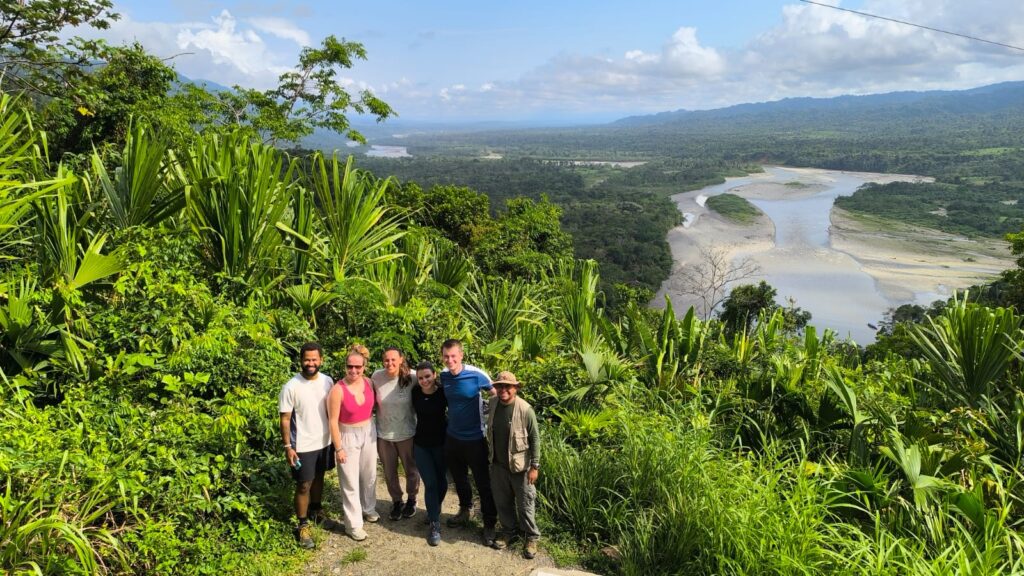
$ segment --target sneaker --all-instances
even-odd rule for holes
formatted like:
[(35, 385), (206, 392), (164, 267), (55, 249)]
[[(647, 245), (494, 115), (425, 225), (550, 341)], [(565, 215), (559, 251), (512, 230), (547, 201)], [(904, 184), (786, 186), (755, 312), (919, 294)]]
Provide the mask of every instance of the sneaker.
[(489, 526), (485, 526), (483, 530), (483, 540), (485, 545), (494, 548), (496, 547), (496, 531), (495, 526), (491, 525)]
[(311, 535), (312, 533), (309, 524), (302, 524), (297, 527), (295, 531), (299, 546), (305, 549), (312, 549), (316, 546)]
[(363, 514), (363, 519), (367, 522), (374, 523), (378, 522), (380, 518), (379, 514), (375, 511)]
[(427, 541), (430, 546), (438, 546), (441, 540), (440, 527), (440, 521), (436, 522), (430, 522), (429, 532), (427, 537)]
[(523, 554), (524, 558), (533, 560), (536, 557), (538, 548), (537, 540), (527, 540), (525, 544)]
[(395, 501), (393, 505), (392, 509), (389, 515), (390, 520), (395, 521), (400, 520), (402, 513), (403, 505), (401, 501)]
[(349, 537), (356, 541), (364, 541), (367, 537), (367, 533), (361, 528), (357, 528), (359, 529), (347, 530), (346, 533)]
[(456, 515), (449, 518), (446, 522), (448, 527), (464, 527), (469, 523), (470, 517), (470, 508), (466, 507), (460, 507), (459, 511)]
[(502, 550), (508, 547), (510, 540), (509, 536), (503, 532), (497, 536), (492, 542), (491, 547), (497, 550)]
[(403, 518), (409, 518), (413, 517), (416, 513), (416, 504), (415, 500), (409, 499), (406, 503), (403, 508), (401, 514)]

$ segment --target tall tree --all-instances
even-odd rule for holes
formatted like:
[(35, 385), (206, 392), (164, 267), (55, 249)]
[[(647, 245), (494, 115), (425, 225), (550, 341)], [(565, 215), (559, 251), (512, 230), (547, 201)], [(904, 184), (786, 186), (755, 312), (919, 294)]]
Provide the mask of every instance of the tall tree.
[(68, 39), (60, 32), (67, 27), (88, 26), (99, 29), (105, 29), (120, 16), (112, 10), (113, 0), (0, 0), (0, 89), (10, 92), (26, 92), (36, 96), (50, 97), (59, 96), (70, 97), (78, 92), (81, 80), (87, 75), (89, 67), (104, 57), (106, 46), (102, 41), (77, 38)]
[(332, 35), (324, 39), (319, 47), (307, 47), (302, 50), (295, 68), (281, 75), (277, 87), (264, 91), (234, 86), (233, 90), (210, 93), (194, 85), (174, 98), (177, 102), (205, 112), (193, 115), (203, 128), (208, 127), (246, 128), (251, 130), (266, 143), (272, 145), (289, 142), (295, 142), (321, 128), (344, 134), (355, 141), (365, 142), (365, 138), (351, 126), (347, 116), (349, 112), (373, 115), (379, 122), (395, 114), (391, 107), (367, 89), (354, 96), (340, 84), (337, 77), (338, 70), (351, 68), (356, 59), (366, 59), (366, 51), (362, 44), (338, 39)]
[(193, 133), (191, 127), (184, 122), (176, 122), (178, 115), (165, 102), (176, 76), (175, 72), (161, 60), (146, 52), (139, 42), (129, 46), (109, 48), (106, 53), (106, 63), (94, 69), (92, 73), (82, 78), (78, 93), (72, 98), (62, 96), (51, 99), (42, 111), (42, 125), (50, 136), (51, 149), (56, 157), (66, 153), (86, 153), (107, 143), (119, 145), (125, 141), (130, 123), (144, 118), (168, 138), (186, 131)]

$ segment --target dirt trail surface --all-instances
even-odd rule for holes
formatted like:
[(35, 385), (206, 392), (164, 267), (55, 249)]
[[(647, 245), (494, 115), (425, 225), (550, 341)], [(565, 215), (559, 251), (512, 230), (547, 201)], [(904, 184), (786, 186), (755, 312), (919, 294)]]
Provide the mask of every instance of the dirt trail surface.
[[(543, 546), (534, 561), (522, 558), (522, 542), (515, 542), (508, 550), (498, 551), (484, 546), (478, 509), (474, 509), (474, 524), (467, 528), (447, 528), (445, 519), (457, 512), (459, 502), (451, 484), (442, 508), (442, 543), (434, 548), (426, 543), (427, 528), (425, 510), (421, 492), (415, 517), (393, 521), (387, 518), (392, 504), (381, 475), (378, 471), (377, 494), (377, 509), (382, 518), (376, 523), (365, 523), (368, 539), (356, 543), (340, 528), (335, 532), (320, 529), (316, 530), (317, 552), (304, 569), (303, 574), (330, 576), (431, 576), (435, 575), (468, 576), (526, 576), (541, 568), (554, 567), (554, 562), (544, 553)], [(330, 474), (325, 489), (325, 507), (334, 519), (341, 521), (336, 475)]]

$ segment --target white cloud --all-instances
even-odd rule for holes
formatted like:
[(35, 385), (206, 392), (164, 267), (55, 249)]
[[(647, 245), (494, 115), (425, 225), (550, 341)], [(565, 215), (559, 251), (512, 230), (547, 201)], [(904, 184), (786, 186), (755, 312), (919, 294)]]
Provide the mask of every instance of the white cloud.
[[(914, 89), (961, 88), (993, 81), (1019, 79), (1024, 71), (1024, 59), (1009, 50), (912, 26), (811, 5), (784, 6), (782, 24), (756, 37), (735, 60), (734, 80), (757, 80), (748, 88), (758, 89), (766, 95), (761, 99), (790, 95), (828, 95)], [(983, 0), (972, 2), (905, 0), (876, 0), (863, 5), (862, 11), (928, 26), (1010, 43), (1024, 31), (1024, 3)]]
[(251, 29), (239, 30), (236, 21), (227, 10), (223, 10), (220, 15), (214, 18), (214, 27), (186, 28), (179, 31), (177, 38), (178, 47), (183, 50), (194, 50), (205, 51), (215, 65), (226, 65), (235, 68), (245, 76), (255, 79), (265, 80), (267, 75), (277, 76), (286, 71), (287, 66), (273, 64), (267, 46), (261, 37)]
[[(882, 20), (793, 1), (781, 10), (779, 22), (742, 45), (727, 48), (710, 45), (702, 32), (680, 21), (672, 34), (644, 45), (620, 46), (612, 55), (569, 50), (553, 56), (516, 77), (442, 77), (443, 67), (422, 70), (422, 76), (380, 76), (371, 84), (348, 76), (338, 80), (348, 90), (370, 90), (383, 96), (405, 117), (525, 115), (584, 112), (622, 115), (683, 108), (698, 109), (794, 96), (829, 96), (842, 94), (966, 87), (1024, 78), (1024, 58), (1019, 52)], [(171, 61), (186, 76), (261, 88), (275, 85), (278, 74), (294, 65), (300, 47), (310, 45), (310, 35), (293, 21), (278, 17), (237, 18), (227, 11), (205, 22), (138, 22), (126, 17), (101, 34), (115, 43), (137, 39), (160, 58), (190, 52)], [(1024, 35), (1024, 2), (1012, 0), (864, 0), (856, 9), (1011, 44), (1020, 44)], [(431, 32), (413, 40), (415, 44), (438, 45)]]
[(306, 47), (311, 45), (310, 35), (304, 30), (286, 19), (273, 17), (254, 17), (245, 19), (250, 24), (257, 30), (273, 35), (279, 38), (292, 41), (302, 47)]
[[(463, 100), (459, 111), (496, 109), (500, 100), (510, 109), (618, 110), (624, 114), (685, 108), (700, 109), (796, 96), (829, 96), (907, 90), (954, 89), (1024, 78), (1024, 58), (1015, 51), (901, 24), (813, 5), (794, 4), (783, 7), (781, 22), (737, 48), (725, 50), (700, 44), (696, 28), (681, 26), (657, 50), (629, 49), (619, 58), (582, 54), (560, 54), (516, 80), (487, 83), (504, 89), (479, 91), (475, 108)], [(1017, 45), (1024, 36), (1024, 2), (983, 0), (967, 3), (951, 0), (868, 0), (858, 10)]]
[(266, 88), (276, 85), (278, 76), (295, 65), (300, 46), (308, 45), (310, 36), (298, 26), (282, 18), (255, 18), (244, 20), (236, 19), (227, 9), (207, 21), (161, 22), (155, 21), (137, 21), (126, 14), (106, 31), (76, 30), (75, 33), (90, 37), (103, 37), (113, 44), (139, 42), (151, 53), (161, 58), (170, 58), (169, 63), (188, 78), (209, 80), (226, 85), (236, 84), (254, 88)]

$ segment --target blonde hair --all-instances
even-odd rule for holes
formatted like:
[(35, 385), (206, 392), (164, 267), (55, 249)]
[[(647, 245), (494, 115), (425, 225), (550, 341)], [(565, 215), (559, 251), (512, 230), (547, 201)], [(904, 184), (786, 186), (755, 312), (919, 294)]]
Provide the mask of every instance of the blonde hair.
[(347, 356), (355, 355), (359, 355), (363, 357), (365, 362), (369, 362), (370, 354), (368, 348), (361, 344), (357, 343), (350, 346)]

